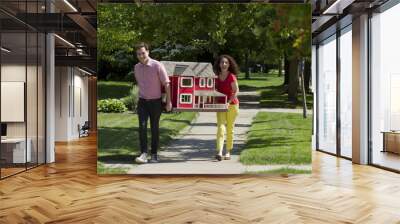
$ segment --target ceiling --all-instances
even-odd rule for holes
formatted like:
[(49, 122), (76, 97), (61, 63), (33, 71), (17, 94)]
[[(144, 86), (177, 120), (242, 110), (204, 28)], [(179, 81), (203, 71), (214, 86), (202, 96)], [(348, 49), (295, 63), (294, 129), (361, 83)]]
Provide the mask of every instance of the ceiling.
[(274, 3), (308, 3), (311, 1), (309, 0), (135, 0), (98, 0), (99, 3), (133, 3), (137, 2), (144, 3), (242, 3), (253, 2)]
[[(25, 45), (21, 42), (20, 37), (25, 35), (17, 35), (17, 33), (25, 32), (25, 30), (37, 32), (41, 33), (46, 32), (51, 32), (57, 34), (55, 41), (56, 65), (65, 64), (79, 66), (81, 61), (89, 70), (96, 71), (97, 21), (97, 0), (37, 0), (33, 1), (17, 0), (0, 0), (0, 15), (1, 29), (4, 34), (5, 38), (11, 38), (11, 40), (7, 40), (8, 44), (7, 48), (15, 48), (9, 55), (26, 54), (23, 49)], [(27, 46), (28, 54), (32, 46)], [(11, 35), (17, 37), (12, 41)]]
[(342, 20), (344, 23), (348, 23), (348, 21), (344, 21), (350, 19), (368, 11), (369, 10), (373, 10), (377, 8), (389, 0), (328, 0), (326, 3), (326, 0), (313, 0), (312, 5), (313, 12), (312, 31), (313, 39), (316, 40), (318, 36), (324, 33), (327, 33), (328, 37), (332, 32), (336, 32), (333, 26), (340, 26)]

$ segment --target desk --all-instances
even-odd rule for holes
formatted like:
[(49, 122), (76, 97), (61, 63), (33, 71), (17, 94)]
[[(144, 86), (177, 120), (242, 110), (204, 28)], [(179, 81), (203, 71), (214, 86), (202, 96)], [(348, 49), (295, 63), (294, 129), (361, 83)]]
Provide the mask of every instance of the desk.
[(1, 159), (5, 160), (6, 163), (22, 163), (31, 162), (31, 143), (32, 143), (30, 138), (27, 139), (28, 144), (27, 145), (27, 149), (25, 153), (25, 138), (4, 138), (6, 139), (1, 139)]
[(383, 134), (383, 148), (382, 152), (390, 152), (398, 154), (400, 154), (400, 131), (385, 131), (387, 132), (382, 132)]

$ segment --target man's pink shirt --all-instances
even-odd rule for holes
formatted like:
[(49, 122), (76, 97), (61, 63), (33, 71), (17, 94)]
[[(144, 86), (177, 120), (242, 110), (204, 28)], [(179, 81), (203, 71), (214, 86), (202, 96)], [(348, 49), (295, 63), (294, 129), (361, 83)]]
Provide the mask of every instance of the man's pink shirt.
[(149, 58), (147, 64), (137, 63), (134, 68), (134, 73), (139, 89), (139, 97), (146, 99), (156, 99), (161, 98), (161, 89), (165, 84), (170, 82), (168, 75), (165, 68), (162, 63), (153, 59)]

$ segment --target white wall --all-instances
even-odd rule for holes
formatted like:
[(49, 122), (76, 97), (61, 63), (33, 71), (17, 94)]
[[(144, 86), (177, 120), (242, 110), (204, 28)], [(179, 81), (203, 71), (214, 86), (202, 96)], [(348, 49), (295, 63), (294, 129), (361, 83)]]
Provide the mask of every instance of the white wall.
[[(88, 77), (86, 76), (78, 70), (74, 68), (74, 83), (73, 83), (75, 91), (73, 92), (74, 96), (74, 101), (75, 105), (73, 109), (75, 110), (75, 113), (73, 113), (74, 117), (72, 125), (74, 127), (72, 130), (72, 135), (78, 137), (78, 130), (77, 128), (78, 124), (83, 125), (85, 121), (88, 121)], [(79, 102), (80, 100), (80, 106), (79, 104), (78, 100)], [(81, 109), (81, 111), (78, 110)]]
[(55, 102), (56, 132), (55, 141), (67, 141), (79, 138), (78, 125), (83, 125), (88, 119), (88, 78), (81, 72), (77, 69), (72, 67), (56, 67), (56, 81)]
[[(22, 64), (14, 62), (2, 63), (1, 69), (2, 75), (2, 86), (7, 83), (13, 83), (26, 84), (26, 100), (24, 95), (25, 91), (24, 86), (19, 89), (14, 89), (18, 86), (13, 86), (8, 90), (2, 87), (2, 99), (7, 98), (10, 104), (6, 106), (4, 105), (5, 101), (2, 101), (2, 115), (9, 114), (18, 115), (20, 120), (16, 122), (5, 122), (7, 125), (7, 138), (24, 138), (26, 134), (28, 139), (29, 147), (31, 150), (32, 162), (35, 162), (44, 163), (45, 155), (45, 143), (44, 136), (45, 132), (44, 128), (45, 124), (44, 113), (44, 91), (44, 74), (42, 73), (41, 66), (36, 66)], [(6, 94), (21, 95), (18, 99), (9, 96)], [(24, 116), (26, 111), (26, 121)], [(18, 108), (14, 106), (19, 105)]]
[(24, 107), (25, 97), (24, 95), (25, 91), (25, 82), (7, 82), (1, 81), (1, 108), (5, 108), (1, 110), (1, 122), (25, 122), (24, 114), (24, 110), (25, 106)]
[[(12, 81), (25, 82), (26, 69), (25, 64), (2, 64), (1, 69), (1, 81), (7, 82), (8, 81)], [(25, 122), (7, 122), (7, 136), (10, 137), (25, 137)], [(1, 108), (1, 110), (7, 110), (7, 108)]]
[(55, 70), (55, 128), (55, 141), (68, 141), (69, 126), (68, 122), (69, 112), (69, 102), (68, 104), (69, 96), (68, 96), (70, 81), (70, 77), (68, 74), (68, 67), (56, 67)]

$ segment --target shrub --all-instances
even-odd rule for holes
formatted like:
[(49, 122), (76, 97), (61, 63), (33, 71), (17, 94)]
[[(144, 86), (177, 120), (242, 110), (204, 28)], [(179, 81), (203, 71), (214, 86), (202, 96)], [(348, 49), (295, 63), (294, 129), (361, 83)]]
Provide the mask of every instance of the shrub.
[(132, 71), (128, 72), (123, 78), (123, 81), (134, 82), (136, 81), (134, 76), (134, 72)]
[(101, 100), (98, 100), (97, 110), (98, 112), (111, 113), (121, 113), (126, 111), (127, 109), (127, 108), (123, 102), (121, 100), (117, 99), (105, 99)]
[(128, 109), (134, 112), (136, 112), (136, 109), (138, 101), (139, 95), (138, 91), (138, 87), (135, 85), (131, 88), (128, 96), (121, 98), (122, 101)]
[(106, 76), (106, 80), (109, 81), (119, 81), (121, 79), (118, 74), (114, 73), (110, 72), (112, 73), (107, 74)]

